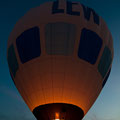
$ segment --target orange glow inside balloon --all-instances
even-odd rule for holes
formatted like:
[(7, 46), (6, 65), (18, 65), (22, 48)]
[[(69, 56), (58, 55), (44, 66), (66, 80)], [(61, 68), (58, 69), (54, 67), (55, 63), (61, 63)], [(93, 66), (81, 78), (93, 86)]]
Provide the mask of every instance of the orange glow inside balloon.
[(55, 115), (55, 120), (60, 120), (59, 117), (60, 116), (58, 112), (56, 112)]

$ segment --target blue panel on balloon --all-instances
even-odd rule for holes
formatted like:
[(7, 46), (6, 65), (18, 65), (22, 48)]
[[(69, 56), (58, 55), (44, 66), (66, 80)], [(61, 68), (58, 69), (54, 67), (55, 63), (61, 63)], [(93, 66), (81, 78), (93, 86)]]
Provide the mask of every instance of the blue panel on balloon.
[(16, 85), (15, 80), (14, 82), (14, 78), (10, 70), (10, 75), (13, 81), (14, 85)]
[(112, 55), (110, 49), (106, 46), (104, 49), (104, 50), (99, 63), (98, 66), (98, 70), (103, 78), (105, 77), (106, 73), (107, 73), (112, 61)]
[(110, 74), (111, 70), (112, 69), (110, 69), (105, 78), (103, 82), (102, 86), (103, 88), (106, 83)]
[(15, 52), (13, 44), (8, 48), (8, 54), (7, 58), (9, 67), (11, 72), (14, 77), (15, 77), (17, 71), (19, 67), (18, 64)]
[(25, 63), (35, 58), (40, 56), (41, 52), (40, 43), (40, 34), (39, 29), (38, 27), (34, 27), (34, 28), (29, 29), (23, 32), (16, 40), (17, 49), (19, 54), (20, 59), (22, 63)]
[(72, 55), (74, 50), (75, 41), (76, 37), (76, 26), (73, 24), (65, 23), (61, 22), (58, 22), (54, 23), (50, 23), (46, 25), (45, 30), (45, 41), (46, 53), (50, 55), (63, 55), (67, 56), (68, 55)]
[(92, 64), (95, 64), (97, 59), (102, 46), (102, 39), (94, 32), (85, 28), (84, 28), (81, 33), (81, 35), (79, 47), (78, 54), (79, 58), (84, 60)]

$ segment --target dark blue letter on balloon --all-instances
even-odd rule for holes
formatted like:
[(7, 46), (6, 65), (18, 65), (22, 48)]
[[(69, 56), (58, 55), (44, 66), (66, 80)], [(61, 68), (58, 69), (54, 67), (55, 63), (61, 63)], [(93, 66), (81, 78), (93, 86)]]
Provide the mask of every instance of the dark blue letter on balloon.
[(52, 14), (60, 13), (64, 13), (64, 10), (62, 9), (58, 9), (59, 5), (59, 3), (60, 2), (57, 1), (53, 2), (52, 10)]
[(67, 1), (67, 14), (73, 15), (80, 16), (80, 12), (74, 11), (72, 11), (72, 5), (75, 4), (79, 4), (77, 3), (73, 3), (69, 1)]
[(83, 5), (82, 5), (85, 19), (89, 21), (90, 19), (91, 13), (92, 11), (94, 21), (98, 26), (99, 24), (99, 17), (95, 12), (93, 9), (86, 7)]

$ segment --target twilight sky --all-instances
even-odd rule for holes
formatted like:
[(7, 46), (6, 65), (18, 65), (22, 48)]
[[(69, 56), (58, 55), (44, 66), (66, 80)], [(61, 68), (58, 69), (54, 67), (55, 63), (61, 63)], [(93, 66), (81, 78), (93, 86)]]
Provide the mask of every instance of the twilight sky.
[[(36, 120), (19, 94), (16, 88), (13, 83), (9, 74), (7, 61), (6, 59), (6, 55), (7, 43), (8, 37), (14, 26), (17, 21), (31, 8), (38, 6), (42, 3), (46, 1), (51, 1), (49, 0), (1, 0), (0, 3), (0, 120)], [(84, 120), (120, 120), (120, 0), (75, 0), (73, 1), (78, 1), (89, 7), (93, 8), (106, 22), (112, 34), (114, 42), (114, 59), (111, 73), (107, 82), (100, 95), (93, 106), (84, 118)]]

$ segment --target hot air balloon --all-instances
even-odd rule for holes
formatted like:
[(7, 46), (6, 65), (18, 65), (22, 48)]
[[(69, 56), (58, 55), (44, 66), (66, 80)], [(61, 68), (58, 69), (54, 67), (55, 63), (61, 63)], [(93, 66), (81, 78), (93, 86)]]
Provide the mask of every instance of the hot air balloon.
[(16, 24), (8, 39), (7, 55), (7, 59), (11, 76), (19, 92), (30, 109), (38, 120), (80, 120), (84, 117), (95, 101), (105, 84), (109, 76), (112, 64), (113, 56), (113, 42), (111, 34), (106, 24), (102, 18), (92, 9), (83, 5), (78, 2), (62, 1), (55, 1), (53, 2), (47, 2), (38, 6), (40, 7), (33, 8), (22, 17)]

